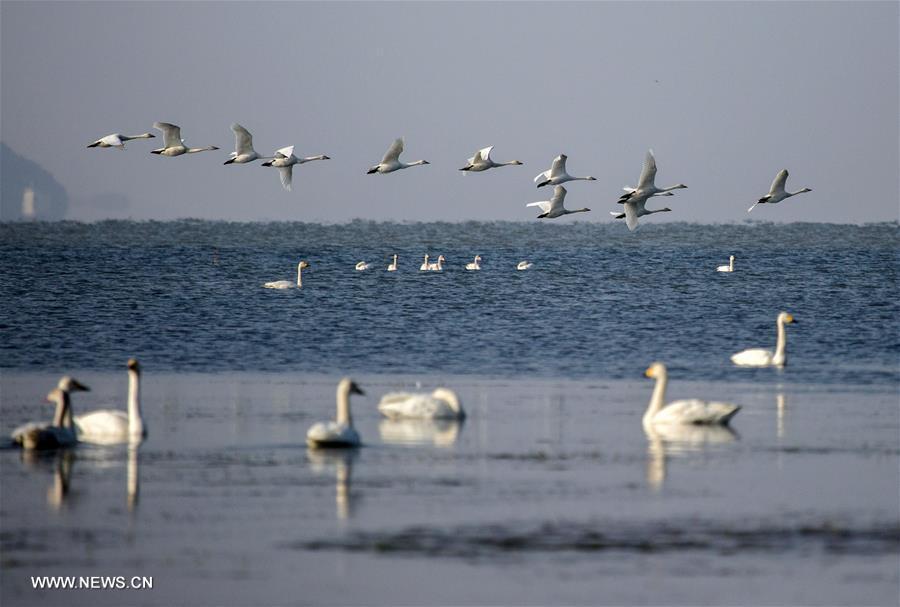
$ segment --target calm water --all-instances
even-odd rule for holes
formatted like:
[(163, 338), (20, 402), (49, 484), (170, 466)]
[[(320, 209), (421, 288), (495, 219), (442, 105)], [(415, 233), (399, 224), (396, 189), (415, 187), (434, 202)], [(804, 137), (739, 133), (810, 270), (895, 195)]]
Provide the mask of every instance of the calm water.
[[(238, 224), (185, 221), (176, 223), (0, 224), (0, 433), (51, 412), (41, 399), (64, 370), (93, 388), (76, 396), (75, 407), (124, 406), (126, 357), (137, 356), (145, 367), (142, 403), (151, 433), (139, 448), (90, 446), (38, 457), (0, 449), (0, 602), (4, 605), (417, 605), (895, 605), (900, 597), (900, 357), (897, 226), (768, 225), (712, 226), (646, 224), (636, 235), (619, 226), (579, 224)], [(670, 362), (670, 398), (697, 396), (740, 403), (733, 431), (694, 428), (646, 433), (639, 423), (653, 384), (640, 374), (655, 358)], [(442, 383), (457, 389), (470, 415), (463, 425), (382, 421), (375, 407), (381, 393), (418, 384), (424, 391)], [(368, 394), (353, 400), (354, 419), (366, 446), (353, 454), (308, 452), (302, 441), (307, 427), (334, 414), (334, 386), (342, 374), (352, 374)], [(727, 355), (749, 346), (774, 346), (774, 316), (783, 308), (801, 322), (788, 328), (789, 365), (784, 371), (734, 369)], [(34, 591), (30, 575), (154, 576), (152, 591)], [(269, 291), (261, 282), (292, 278), (300, 258), (313, 263), (301, 290)], [(353, 271), (362, 258), (385, 267), (392, 252), (400, 254), (400, 273)], [(449, 260), (443, 274), (417, 273), (424, 252)], [(477, 252), (485, 259), (480, 274), (461, 269)], [(735, 274), (713, 271), (735, 254)], [(522, 258), (535, 262), (528, 273), (511, 269)]]

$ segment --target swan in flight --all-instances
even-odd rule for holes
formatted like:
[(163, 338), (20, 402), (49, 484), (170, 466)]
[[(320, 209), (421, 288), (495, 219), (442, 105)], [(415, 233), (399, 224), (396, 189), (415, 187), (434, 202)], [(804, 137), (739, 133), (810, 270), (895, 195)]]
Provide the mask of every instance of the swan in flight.
[(105, 148), (114, 147), (120, 150), (125, 150), (125, 142), (130, 140), (155, 138), (155, 135), (148, 133), (132, 136), (123, 135), (118, 133), (108, 134), (85, 147), (92, 148), (96, 147)]
[(372, 265), (371, 263), (366, 263), (365, 261), (361, 261), (356, 264), (355, 269), (358, 271), (364, 271), (370, 269)]
[(664, 188), (657, 188), (654, 182), (657, 171), (656, 161), (652, 149), (647, 152), (637, 187), (633, 188), (626, 186), (624, 189), (626, 193), (619, 198), (618, 203), (623, 204), (631, 200), (636, 201), (646, 201), (650, 196), (665, 195), (672, 195), (671, 190), (687, 188), (687, 186), (681, 183)]
[(611, 211), (610, 213), (614, 218), (619, 219), (625, 218), (627, 227), (630, 231), (634, 231), (638, 226), (638, 218), (644, 216), (660, 212), (669, 212), (672, 210), (667, 207), (654, 210), (648, 210), (645, 208), (646, 200), (631, 200), (624, 203), (625, 212), (617, 212)]
[(539, 219), (545, 218), (550, 219), (557, 218), (567, 214), (585, 212), (589, 212), (590, 208), (585, 208), (569, 210), (564, 207), (564, 201), (568, 191), (562, 185), (557, 185), (554, 189), (554, 193), (550, 201), (540, 201), (526, 204), (526, 207), (535, 206), (539, 206), (543, 212), (536, 217)]
[(457, 395), (450, 389), (439, 387), (430, 394), (423, 394), (399, 392), (385, 394), (378, 405), (378, 410), (385, 416), (392, 419), (462, 419), (466, 416), (464, 411)]
[(650, 401), (642, 420), (644, 426), (673, 423), (680, 424), (727, 425), (730, 419), (740, 410), (741, 406), (729, 403), (712, 402), (695, 399), (679, 400), (663, 405), (667, 386), (667, 371), (665, 365), (660, 362), (654, 362), (645, 371), (645, 377), (657, 379)]
[(89, 388), (69, 376), (64, 376), (58, 383), (57, 387), (47, 395), (47, 400), (56, 404), (55, 414), (52, 423), (40, 422), (32, 422), (21, 425), (12, 431), (11, 436), (13, 443), (27, 450), (41, 450), (72, 446), (78, 442), (72, 423), (70, 392), (75, 391), (89, 391)]
[(338, 384), (336, 397), (337, 403), (337, 413), (335, 421), (317, 423), (310, 427), (307, 433), (307, 445), (312, 448), (346, 448), (359, 446), (361, 441), (359, 435), (353, 426), (349, 400), (350, 394), (364, 395), (363, 391), (349, 378), (344, 377)]
[(136, 359), (130, 358), (127, 363), (129, 384), (128, 386), (127, 411), (115, 409), (97, 410), (73, 417), (79, 441), (100, 444), (109, 444), (133, 441), (139, 441), (146, 436), (147, 430), (141, 414), (140, 397), (140, 365)]
[(404, 140), (402, 137), (395, 140), (383, 157), (380, 163), (371, 167), (366, 174), (381, 173), (389, 173), (414, 166), (430, 164), (427, 160), (420, 160), (410, 163), (400, 162), (399, 157), (404, 148)]
[(437, 271), (439, 272), (443, 270), (442, 265), (444, 261), (446, 261), (443, 255), (439, 255), (436, 263), (431, 263), (427, 264), (427, 271)]
[(465, 267), (466, 270), (474, 270), (476, 271), (481, 269), (480, 263), (482, 259), (480, 255), (475, 255), (473, 262), (468, 263)]
[(734, 272), (734, 255), (729, 255), (729, 265), (722, 265), (717, 267), (717, 272)]
[(775, 204), (789, 197), (812, 191), (811, 189), (805, 187), (795, 192), (787, 192), (785, 189), (786, 181), (789, 174), (787, 169), (782, 169), (776, 176), (770, 187), (769, 193), (761, 198), (748, 209), (748, 213), (752, 211), (758, 204)]
[(275, 151), (273, 157), (265, 162), (263, 162), (261, 166), (278, 168), (282, 185), (285, 190), (291, 191), (292, 187), (292, 172), (293, 166), (317, 160), (328, 160), (331, 158), (326, 155), (319, 155), (299, 158), (293, 154), (294, 146), (288, 146)]
[(233, 123), (230, 128), (234, 132), (235, 140), (235, 151), (230, 153), (230, 158), (222, 164), (226, 165), (235, 163), (238, 164), (248, 163), (258, 159), (264, 158), (257, 153), (253, 147), (252, 140), (252, 136), (248, 130), (239, 124)]
[(533, 179), (539, 188), (549, 184), (555, 186), (569, 181), (580, 180), (596, 180), (596, 178), (591, 176), (581, 177), (573, 177), (567, 173), (566, 168), (567, 155), (561, 154), (554, 159), (550, 169), (541, 173)]
[(150, 153), (171, 157), (206, 151), (218, 150), (218, 146), (210, 146), (199, 148), (190, 148), (185, 145), (181, 137), (181, 130), (179, 126), (170, 123), (160, 122), (155, 122), (153, 127), (163, 132), (163, 147), (152, 151)]
[(505, 166), (522, 165), (521, 161), (515, 160), (499, 163), (495, 162), (490, 158), (490, 154), (494, 146), (490, 146), (479, 150), (467, 161), (467, 166), (459, 169), (460, 171), (475, 172), (481, 172), (493, 168)]
[(517, 265), (516, 270), (519, 271), (524, 271), (530, 269), (533, 265), (533, 263), (526, 260), (521, 260)]
[(393, 261), (388, 265), (387, 270), (387, 271), (392, 272), (397, 271), (398, 265), (398, 256), (397, 254), (393, 254)]
[(305, 261), (299, 261), (297, 273), (297, 280), (295, 284), (293, 281), (286, 280), (276, 281), (264, 283), (263, 288), (279, 289), (287, 289), (295, 287), (302, 287), (302, 270), (311, 266)]
[(786, 337), (785, 324), (789, 324), (797, 322), (792, 315), (783, 311), (779, 313), (776, 321), (777, 331), (776, 347), (774, 352), (760, 348), (748, 349), (737, 353), (731, 356), (732, 361), (736, 366), (751, 367), (765, 367), (772, 366), (783, 367), (786, 363)]

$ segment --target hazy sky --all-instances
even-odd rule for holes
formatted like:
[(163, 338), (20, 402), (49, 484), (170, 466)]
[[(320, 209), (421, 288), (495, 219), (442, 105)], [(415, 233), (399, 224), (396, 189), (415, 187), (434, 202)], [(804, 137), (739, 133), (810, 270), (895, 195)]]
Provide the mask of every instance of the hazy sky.
[[(743, 222), (749, 204), (765, 193), (778, 169), (789, 168), (788, 190), (812, 187), (814, 192), (751, 213), (753, 220), (862, 222), (898, 219), (899, 4), (851, 2), (482, 3), (14, 2), (2, 1), (2, 69), (0, 136), (14, 151), (45, 166), (70, 193), (70, 217), (201, 218), (237, 220), (528, 220), (538, 213), (524, 204), (550, 197), (549, 187), (536, 190), (532, 180), (558, 153), (568, 153), (570, 174), (595, 176), (599, 181), (570, 183), (567, 206), (592, 208), (574, 219), (607, 222), (624, 185), (636, 183), (646, 149), (653, 147), (658, 161), (657, 185), (689, 184), (674, 197), (655, 199), (675, 210), (651, 221)], [(282, 191), (276, 171), (255, 164), (222, 166), (233, 146), (232, 121), (248, 127), (260, 154), (294, 143), (298, 155), (328, 154), (333, 159), (295, 167), (293, 192)], [(170, 159), (149, 154), (162, 140), (132, 141), (125, 152), (84, 147), (109, 132), (135, 134), (150, 130), (155, 120), (178, 123), (189, 146), (217, 145), (223, 149)], [(433, 164), (384, 175), (365, 175), (396, 136), (406, 136), (405, 161), (425, 158)], [(526, 164), (466, 176), (457, 170), (476, 149), (493, 144), (495, 161), (519, 159)], [(94, 200), (110, 193), (127, 195), (127, 208), (107, 208)]]

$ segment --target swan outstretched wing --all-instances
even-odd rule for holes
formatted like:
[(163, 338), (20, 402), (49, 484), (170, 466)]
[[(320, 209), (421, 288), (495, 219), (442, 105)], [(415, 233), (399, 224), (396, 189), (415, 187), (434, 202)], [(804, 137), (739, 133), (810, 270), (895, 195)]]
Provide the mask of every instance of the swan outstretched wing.
[(550, 201), (551, 205), (551, 211), (562, 211), (567, 191), (563, 186), (557, 185), (554, 189), (554, 194)]
[(537, 175), (534, 179), (534, 183), (540, 183), (550, 180), (551, 170), (547, 170)]
[(638, 220), (637, 205), (632, 202), (627, 202), (624, 204), (625, 210), (625, 218), (627, 227), (630, 231), (634, 231), (638, 226)]
[(480, 159), (480, 161), (485, 162), (489, 161), (490, 154), (494, 146), (488, 146), (478, 151), (475, 156), (476, 160)]
[(566, 165), (567, 157), (565, 154), (561, 154), (554, 159), (551, 166), (550, 172), (551, 176), (557, 176), (561, 175), (566, 174)]
[(183, 145), (179, 126), (170, 123), (162, 122), (155, 122), (153, 126), (156, 129), (162, 131), (163, 135), (163, 147), (165, 148), (178, 147)]
[(777, 193), (780, 193), (785, 191), (786, 180), (789, 174), (787, 169), (782, 169), (776, 176), (770, 188), (769, 195), (773, 195)]
[(292, 173), (293, 165), (289, 165), (287, 166), (278, 168), (281, 181), (283, 188), (288, 191), (292, 191)]
[(289, 158), (293, 154), (294, 146), (292, 145), (276, 150), (275, 155), (276, 160), (281, 158), (285, 159)]
[(381, 164), (397, 162), (404, 148), (404, 140), (402, 137), (395, 140), (384, 155), (382, 159)]
[(539, 201), (526, 204), (526, 207), (536, 206), (540, 207), (543, 212), (547, 213), (551, 209), (552, 203), (551, 201)]
[(646, 154), (638, 184), (637, 189), (641, 189), (654, 184), (657, 168), (655, 158), (651, 149)]
[(252, 139), (252, 135), (242, 126), (236, 123), (231, 125), (231, 129), (234, 133), (235, 137), (235, 156), (253, 152)]

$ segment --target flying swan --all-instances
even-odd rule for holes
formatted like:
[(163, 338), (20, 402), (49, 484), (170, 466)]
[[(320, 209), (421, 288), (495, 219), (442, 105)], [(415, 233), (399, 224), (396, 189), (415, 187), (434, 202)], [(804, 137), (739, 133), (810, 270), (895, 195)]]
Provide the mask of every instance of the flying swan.
[(567, 214), (585, 212), (589, 212), (590, 208), (585, 208), (569, 210), (564, 207), (564, 201), (568, 191), (562, 185), (557, 185), (554, 189), (554, 193), (551, 200), (534, 202), (526, 204), (525, 207), (535, 206), (539, 206), (543, 212), (536, 217), (539, 219), (551, 219), (560, 217)]
[(630, 200), (624, 203), (625, 212), (619, 212), (611, 211), (610, 213), (614, 218), (619, 219), (625, 218), (627, 226), (630, 231), (634, 231), (638, 226), (638, 218), (644, 216), (660, 212), (669, 212), (672, 210), (667, 207), (654, 210), (648, 210), (645, 208), (646, 200)]
[(731, 418), (739, 411), (741, 407), (730, 403), (712, 402), (695, 399), (679, 400), (663, 405), (667, 386), (667, 371), (665, 365), (660, 362), (654, 362), (645, 370), (645, 376), (649, 378), (656, 378), (656, 383), (650, 401), (642, 420), (645, 427), (657, 424), (727, 425)]
[(366, 174), (381, 173), (389, 173), (414, 166), (430, 164), (427, 160), (420, 160), (410, 163), (406, 163), (399, 161), (399, 157), (404, 148), (404, 140), (402, 137), (395, 140), (383, 157), (380, 163), (371, 167)]
[(363, 391), (349, 378), (345, 377), (338, 383), (336, 396), (337, 408), (336, 421), (320, 422), (310, 427), (307, 433), (307, 445), (312, 448), (350, 448), (359, 446), (361, 441), (359, 435), (353, 426), (350, 408), (349, 397), (350, 393), (364, 395)]
[(153, 127), (163, 132), (163, 147), (151, 151), (152, 154), (174, 157), (181, 155), (206, 151), (218, 150), (218, 146), (210, 146), (199, 148), (190, 148), (185, 145), (181, 137), (181, 130), (179, 126), (170, 123), (160, 122), (155, 122)]
[(785, 190), (786, 180), (789, 174), (787, 169), (782, 169), (776, 176), (767, 195), (761, 198), (748, 209), (748, 213), (752, 211), (758, 204), (775, 204), (789, 197), (812, 191), (811, 189), (805, 187), (795, 192), (788, 192)]
[(123, 135), (118, 133), (108, 134), (85, 147), (92, 148), (96, 147), (105, 148), (114, 147), (120, 150), (125, 150), (125, 142), (130, 140), (155, 138), (155, 135), (148, 133), (132, 136)]
[(302, 270), (311, 266), (305, 261), (299, 261), (297, 272), (297, 283), (287, 280), (276, 281), (264, 283), (263, 288), (279, 289), (287, 289), (295, 287), (302, 287)]
[(231, 152), (229, 159), (222, 164), (239, 164), (248, 163), (258, 159), (263, 158), (254, 150), (252, 142), (252, 136), (248, 130), (239, 124), (233, 123), (230, 128), (234, 132), (235, 140), (235, 150)]
[(463, 419), (466, 415), (456, 394), (450, 389), (439, 387), (430, 394), (423, 394), (399, 392), (385, 394), (378, 405), (378, 410), (385, 416), (391, 419)]
[(495, 162), (490, 158), (490, 154), (494, 146), (489, 146), (479, 150), (467, 161), (467, 166), (460, 168), (459, 171), (474, 172), (481, 172), (493, 168), (505, 166), (522, 165), (521, 161), (515, 160), (499, 163)]
[(288, 146), (275, 151), (273, 158), (263, 162), (261, 166), (278, 168), (282, 185), (285, 190), (291, 191), (292, 187), (292, 172), (293, 166), (317, 160), (328, 160), (331, 158), (326, 155), (319, 155), (299, 158), (293, 154), (294, 146)]
[(147, 429), (141, 414), (140, 397), (140, 365), (136, 359), (130, 358), (127, 363), (129, 384), (128, 386), (127, 411), (109, 409), (103, 410), (97, 410), (73, 417), (77, 434), (80, 441), (98, 444), (109, 444), (140, 440), (146, 436)]
[(773, 366), (782, 367), (787, 363), (786, 354), (786, 337), (785, 324), (795, 323), (794, 317), (787, 312), (781, 311), (776, 319), (777, 335), (776, 347), (774, 352), (760, 348), (748, 349), (737, 353), (731, 356), (732, 361), (736, 366), (751, 367), (764, 367)]
[(549, 184), (555, 186), (569, 181), (580, 180), (596, 180), (596, 178), (591, 176), (581, 177), (573, 177), (567, 173), (566, 168), (567, 155), (561, 154), (554, 159), (550, 169), (541, 173), (533, 179), (539, 188)]
[(627, 186), (623, 188), (626, 193), (621, 196), (618, 201), (619, 204), (624, 204), (629, 201), (646, 201), (650, 196), (667, 195), (672, 195), (671, 190), (687, 188), (687, 186), (681, 183), (664, 188), (657, 188), (654, 183), (657, 170), (656, 162), (652, 149), (647, 151), (637, 187), (633, 188)]

